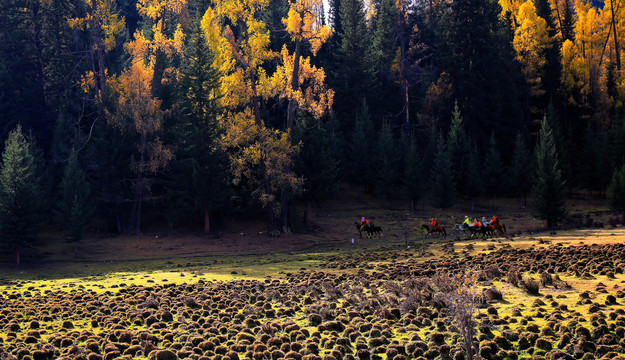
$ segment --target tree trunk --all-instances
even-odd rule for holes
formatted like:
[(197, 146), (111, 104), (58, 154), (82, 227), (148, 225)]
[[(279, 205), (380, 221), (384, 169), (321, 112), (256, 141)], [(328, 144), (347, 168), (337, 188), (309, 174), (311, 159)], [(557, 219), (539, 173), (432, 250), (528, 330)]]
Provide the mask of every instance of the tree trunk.
[(207, 207), (205, 207), (204, 210), (204, 233), (206, 234), (210, 233), (210, 213)]
[(613, 38), (614, 36), (615, 53), (617, 68), (617, 69), (620, 73), (621, 68), (620, 55), (618, 40), (617, 31), (615, 23), (615, 18), (614, 1), (610, 0), (611, 7), (612, 25), (614, 31)]
[(105, 77), (104, 58), (104, 46), (102, 40), (102, 28), (98, 18), (95, 14), (98, 13), (98, 9), (97, 0), (92, 0), (91, 3), (92, 10), (91, 21), (91, 28), (93, 32), (94, 40), (91, 51), (93, 55), (93, 48), (94, 46), (97, 54), (97, 70), (96, 72), (95, 62), (92, 54), (93, 69), (95, 80), (96, 99), (100, 100), (101, 91), (104, 87), (106, 81)]
[[(291, 201), (291, 192), (288, 184), (282, 184), (281, 197), (281, 211), (280, 228), (283, 233), (290, 233), (291, 231), (290, 207)], [(301, 53), (301, 41), (297, 40), (295, 46), (292, 77), (290, 86), (294, 92), (299, 91), (299, 72)], [(296, 113), (299, 105), (295, 99), (291, 99), (288, 105), (286, 129), (288, 142), (290, 145), (293, 141), (293, 133)], [(285, 174), (287, 175), (291, 174), (292, 170), (291, 166), (289, 164), (285, 169)]]
[(409, 103), (409, 96), (407, 75), (406, 73), (407, 51), (406, 46), (407, 46), (405, 26), (405, 8), (406, 6), (402, 0), (398, 0), (398, 5), (399, 5), (397, 10), (398, 14), (399, 40), (400, 44), (400, 79), (402, 90), (402, 95), (404, 102), (404, 114), (405, 124), (410, 124)]
[(138, 166), (138, 170), (136, 183), (135, 188), (135, 193), (131, 215), (131, 224), (130, 228), (134, 230), (135, 233), (141, 233), (141, 207), (143, 195), (144, 185), (144, 176), (143, 171), (145, 160), (145, 154), (146, 148), (147, 136), (144, 132), (141, 136), (140, 155)]

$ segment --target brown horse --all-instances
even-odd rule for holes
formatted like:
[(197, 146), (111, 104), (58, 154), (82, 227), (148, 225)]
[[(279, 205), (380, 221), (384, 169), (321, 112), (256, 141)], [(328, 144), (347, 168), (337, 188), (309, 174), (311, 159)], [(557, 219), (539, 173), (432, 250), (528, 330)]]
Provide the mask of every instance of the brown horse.
[(506, 234), (506, 228), (504, 224), (498, 223), (500, 224), (492, 225), (488, 225), (489, 230), (494, 234), (496, 230), (499, 234), (504, 235)]
[(425, 229), (427, 231), (426, 236), (430, 235), (434, 233), (438, 233), (439, 237), (442, 233), (445, 238), (446, 236), (446, 231), (444, 226), (439, 225), (435, 227), (431, 227), (430, 225), (424, 224), (423, 224), (421, 228), (421, 229)]

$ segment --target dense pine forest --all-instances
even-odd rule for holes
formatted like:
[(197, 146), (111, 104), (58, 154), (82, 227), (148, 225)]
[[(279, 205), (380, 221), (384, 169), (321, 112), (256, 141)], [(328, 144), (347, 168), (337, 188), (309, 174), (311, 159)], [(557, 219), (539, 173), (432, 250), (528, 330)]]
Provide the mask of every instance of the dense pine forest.
[(271, 236), (291, 231), (296, 204), (306, 209), (335, 195), (340, 182), (386, 199), (409, 199), (412, 207), (423, 201), (441, 210), (482, 195), (531, 198), (538, 215), (554, 225), (563, 215), (562, 206), (568, 193), (581, 190), (592, 196), (609, 198), (613, 209), (622, 210), (625, 184), (625, 72), (622, 68), (625, 13), (620, 1), (550, 0), (449, 0), (330, 0), (124, 0), (4, 0), (0, 2), (0, 137), (4, 145), (0, 178), (0, 229), (4, 244), (15, 249), (33, 242), (42, 226), (58, 226), (70, 241), (78, 241), (96, 218), (113, 232), (140, 233), (147, 213), (158, 214), (157, 221), (210, 232), (216, 215), (250, 211), (265, 214)]

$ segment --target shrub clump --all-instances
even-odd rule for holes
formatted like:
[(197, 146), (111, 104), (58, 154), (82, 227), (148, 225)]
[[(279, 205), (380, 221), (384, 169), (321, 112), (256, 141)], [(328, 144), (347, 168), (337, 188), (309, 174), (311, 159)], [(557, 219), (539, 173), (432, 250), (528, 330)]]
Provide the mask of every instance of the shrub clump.
[(518, 287), (520, 283), (522, 280), (521, 274), (520, 273), (516, 267), (513, 267), (508, 270), (506, 278), (508, 283), (512, 284), (513, 286)]
[(501, 291), (494, 287), (493, 287), (486, 289), (483, 294), (484, 294), (484, 298), (487, 300), (503, 300), (503, 296), (501, 292)]
[(550, 341), (545, 338), (541, 338), (543, 337), (537, 339), (535, 344), (535, 348), (547, 351), (549, 351), (552, 349), (552, 345)]
[(528, 294), (533, 295), (539, 295), (540, 285), (538, 282), (532, 279), (529, 279), (525, 281), (521, 281), (520, 283), (522, 287)]

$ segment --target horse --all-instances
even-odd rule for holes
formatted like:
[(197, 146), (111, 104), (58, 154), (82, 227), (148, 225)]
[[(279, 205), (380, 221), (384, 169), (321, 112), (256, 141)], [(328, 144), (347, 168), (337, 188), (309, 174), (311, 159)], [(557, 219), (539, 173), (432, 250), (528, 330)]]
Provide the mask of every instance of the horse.
[(500, 234), (505, 236), (506, 232), (506, 228), (504, 224), (500, 223), (499, 223), (495, 225), (492, 224), (488, 225), (489, 230), (493, 233), (496, 231)]
[[(457, 224), (455, 224), (453, 228), (454, 231), (457, 231), (463, 234), (465, 237), (470, 238), (475, 234), (473, 227), (469, 226), (465, 226)], [(468, 235), (467, 237), (467, 233), (468, 231)]]
[(476, 234), (478, 233), (481, 234), (483, 239), (487, 239), (485, 238), (489, 236), (492, 237), (493, 235), (493, 233), (491, 229), (487, 226), (482, 226), (478, 227), (476, 226), (477, 227), (473, 227)]
[(443, 234), (444, 237), (446, 237), (446, 231), (444, 226), (441, 226), (439, 225), (435, 227), (430, 227), (429, 225), (425, 224), (424, 223), (421, 227), (421, 229), (425, 229), (427, 231), (426, 236), (430, 235), (436, 232), (440, 237), (440, 234)]
[(457, 230), (466, 235), (468, 231), (468, 235), (467, 238), (469, 239), (473, 238), (477, 239), (477, 234), (481, 234), (484, 238), (488, 233), (486, 229), (475, 226), (471, 226), (469, 225), (465, 226), (456, 224), (454, 226), (454, 230)]
[(355, 225), (359, 233), (361, 239), (362, 237), (362, 231), (366, 232), (366, 234), (367, 238), (371, 238), (376, 235), (379, 237), (382, 235), (382, 228), (371, 223), (369, 224), (361, 224), (355, 221)]
[(371, 234), (370, 237), (377, 235), (379, 237), (381, 237), (383, 229), (379, 226), (374, 225), (370, 225), (368, 231), (368, 237), (370, 233)]
[(355, 221), (355, 225), (359, 233), (360, 238), (362, 239), (362, 231), (366, 231), (368, 236), (368, 224), (363, 224), (356, 222)]

